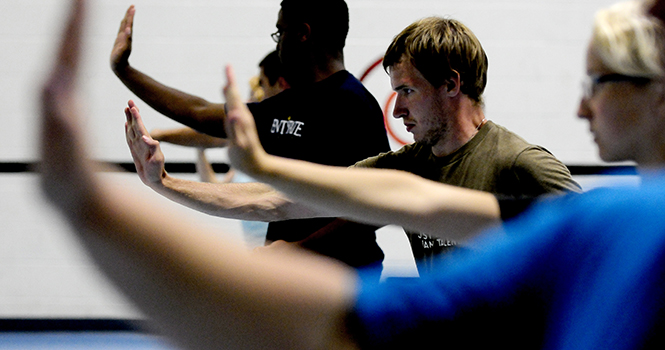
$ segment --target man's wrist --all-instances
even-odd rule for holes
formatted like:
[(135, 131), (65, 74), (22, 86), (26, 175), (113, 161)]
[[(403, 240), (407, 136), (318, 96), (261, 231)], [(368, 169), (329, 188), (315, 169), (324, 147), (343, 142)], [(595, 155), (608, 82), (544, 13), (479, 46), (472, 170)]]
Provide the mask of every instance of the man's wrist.
[(147, 184), (149, 187), (157, 191), (159, 190), (166, 189), (170, 188), (173, 182), (174, 178), (169, 175), (166, 171), (163, 171), (161, 176), (157, 178), (152, 179), (148, 179)]
[(119, 62), (112, 65), (112, 69), (114, 73), (117, 77), (122, 79), (122, 78), (127, 76), (129, 72), (130, 68), (130, 66), (129, 62), (125, 61), (126, 62)]
[(277, 158), (266, 153), (261, 152), (261, 153), (255, 156), (255, 161), (254, 161), (250, 176), (254, 176), (258, 178), (264, 177), (268, 179), (271, 179), (279, 175), (280, 166), (276, 161)]

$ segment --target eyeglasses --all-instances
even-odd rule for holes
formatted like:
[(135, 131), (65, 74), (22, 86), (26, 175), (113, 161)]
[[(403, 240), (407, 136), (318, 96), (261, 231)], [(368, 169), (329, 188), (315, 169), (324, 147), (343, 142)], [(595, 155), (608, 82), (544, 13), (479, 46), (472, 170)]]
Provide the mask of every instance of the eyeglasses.
[(283, 33), (283, 29), (280, 29), (275, 32), (271, 34), (271, 37), (275, 43), (279, 43), (279, 42), (281, 38)]
[(592, 98), (598, 91), (599, 87), (603, 84), (613, 82), (629, 82), (638, 85), (644, 85), (652, 81), (652, 78), (632, 76), (622, 74), (614, 73), (598, 75), (590, 75), (585, 78), (582, 83), (583, 91), (583, 98), (588, 99)]

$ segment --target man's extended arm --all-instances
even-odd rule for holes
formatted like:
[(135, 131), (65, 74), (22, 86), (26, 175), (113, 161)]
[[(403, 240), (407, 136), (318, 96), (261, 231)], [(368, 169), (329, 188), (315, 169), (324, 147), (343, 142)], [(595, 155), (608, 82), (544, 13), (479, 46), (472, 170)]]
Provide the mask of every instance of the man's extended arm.
[[(259, 221), (272, 221), (327, 216), (325, 212), (316, 212), (311, 207), (295, 203), (279, 192), (267, 185), (259, 183), (205, 183), (172, 177), (164, 170), (164, 156), (160, 148), (159, 142), (152, 139), (144, 125), (135, 103), (130, 100), (125, 111), (127, 119), (125, 126), (126, 138), (139, 176), (143, 183), (162, 195), (176, 202), (197, 210), (211, 215), (235, 219)], [(136, 113), (131, 113), (132, 109), (136, 109)]]
[[(345, 332), (345, 316), (354, 303), (355, 275), (353, 271), (328, 259), (296, 251), (272, 255), (252, 255), (238, 245), (202, 228), (179, 213), (169, 213), (168, 209), (150, 210), (160, 205), (119, 187), (97, 175), (95, 165), (87, 157), (78, 119), (80, 111), (77, 107), (74, 82), (78, 66), (84, 0), (76, 0), (53, 72), (43, 87), (41, 128), (41, 179), (42, 189), (50, 201), (69, 222), (76, 236), (99, 267), (139, 308), (162, 334), (184, 349), (354, 349)], [(138, 113), (135, 107), (130, 113)]]
[(225, 115), (224, 104), (210, 102), (206, 100), (169, 87), (162, 84), (129, 65), (129, 58), (132, 48), (133, 25), (135, 10), (133, 4), (127, 11), (121, 23), (115, 43), (110, 57), (111, 67), (118, 78), (137, 96), (157, 111), (174, 120), (206, 134), (218, 137), (225, 137), (223, 122)]
[(461, 242), (490, 225), (500, 223), (500, 213), (496, 197), (489, 193), (446, 185), (424, 179), (410, 173), (380, 169), (349, 169), (319, 166), (309, 167), (316, 164), (286, 161), (289, 163), (276, 163), (266, 162), (263, 168), (266, 175), (251, 174), (283, 191), (298, 201), (314, 204), (317, 209), (362, 222), (377, 224), (397, 224), (406, 228)]
[(151, 137), (158, 141), (165, 142), (181, 146), (201, 148), (219, 148), (226, 147), (228, 143), (226, 139), (217, 137), (213, 137), (199, 132), (189, 127), (180, 127), (182, 128), (164, 129), (153, 129), (150, 133)]
[(211, 215), (233, 219), (270, 222), (282, 220), (329, 216), (322, 211), (317, 211), (311, 208), (292, 201), (270, 186), (258, 182), (242, 183), (208, 183), (184, 180), (166, 175), (161, 185), (156, 184), (151, 186), (155, 191), (176, 202), (201, 212)]
[[(241, 99), (228, 99), (227, 133), (230, 142), (229, 153), (233, 166), (261, 181), (268, 183), (297, 201), (314, 204), (319, 210), (365, 222), (379, 224), (395, 223), (406, 228), (460, 241), (465, 239), (491, 224), (499, 223), (500, 214), (497, 199), (491, 194), (442, 184), (427, 180), (412, 174), (393, 170), (375, 169), (351, 169), (326, 166), (268, 155), (260, 144), (252, 116), (244, 104), (233, 102)], [(229, 84), (233, 85), (232, 77)]]
[(230, 168), (222, 180), (218, 180), (212, 166), (206, 157), (205, 150), (208, 148), (226, 147), (228, 143), (226, 139), (210, 136), (199, 132), (189, 127), (182, 127), (171, 129), (155, 129), (150, 132), (150, 136), (154, 139), (158, 141), (170, 143), (178, 145), (197, 148), (197, 153), (196, 168), (202, 182), (215, 183), (230, 183), (234, 175), (234, 170)]

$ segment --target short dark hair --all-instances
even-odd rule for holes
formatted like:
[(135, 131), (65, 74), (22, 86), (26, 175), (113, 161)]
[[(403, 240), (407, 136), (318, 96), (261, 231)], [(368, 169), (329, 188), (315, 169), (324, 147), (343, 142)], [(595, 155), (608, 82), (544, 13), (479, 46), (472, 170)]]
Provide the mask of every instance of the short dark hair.
[(313, 35), (313, 41), (327, 52), (342, 52), (344, 47), (349, 28), (349, 17), (348, 6), (344, 0), (283, 0), (281, 3), (282, 17), (286, 23), (306, 23), (311, 27)]
[(259, 64), (259, 67), (263, 68), (263, 73), (267, 78), (271, 86), (275, 85), (280, 77), (284, 77), (284, 75), (281, 62), (277, 51), (273, 51), (266, 55), (263, 59)]
[(435, 87), (440, 87), (453, 76), (453, 71), (459, 72), (462, 92), (477, 103), (482, 103), (482, 95), (487, 82), (488, 59), (479, 41), (472, 31), (460, 22), (455, 20), (437, 17), (429, 17), (415, 22), (406, 28), (394, 38), (385, 54), (383, 64), (385, 70), (405, 60), (410, 61), (417, 70)]

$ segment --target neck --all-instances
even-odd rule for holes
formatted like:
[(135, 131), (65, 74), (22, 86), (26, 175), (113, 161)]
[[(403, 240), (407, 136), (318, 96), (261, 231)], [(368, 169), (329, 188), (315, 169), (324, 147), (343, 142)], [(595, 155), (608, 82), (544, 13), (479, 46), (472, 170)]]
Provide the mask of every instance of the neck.
[(647, 172), (651, 172), (665, 168), (665, 137), (661, 136), (662, 127), (658, 125), (654, 125), (651, 132), (642, 134), (641, 142), (632, 147), (633, 152), (633, 156), (628, 159), (637, 162), (638, 173)]
[(664, 168), (665, 170), (665, 160), (657, 160), (659, 161), (643, 162), (639, 162), (637, 165), (637, 169), (638, 175), (642, 176), (651, 173), (663, 171)]
[[(339, 57), (332, 57), (327, 55), (318, 59), (311, 57), (305, 62), (300, 62), (299, 67), (295, 67), (293, 76), (288, 79), (292, 87), (297, 86), (305, 85), (321, 81), (340, 71), (345, 70), (344, 60), (342, 55), (340, 53)], [(310, 67), (310, 69), (303, 69), (302, 67)]]
[(433, 154), (438, 157), (442, 157), (451, 154), (466, 144), (477, 134), (480, 129), (487, 121), (484, 114), (482, 107), (477, 105), (467, 98), (465, 96), (459, 104), (458, 112), (454, 118), (450, 118), (447, 131), (443, 138), (432, 147)]
[(344, 66), (343, 62), (331, 62), (330, 64), (324, 67), (322, 67), (315, 72), (315, 82), (317, 82), (323, 80), (340, 71), (345, 70), (345, 66)]

